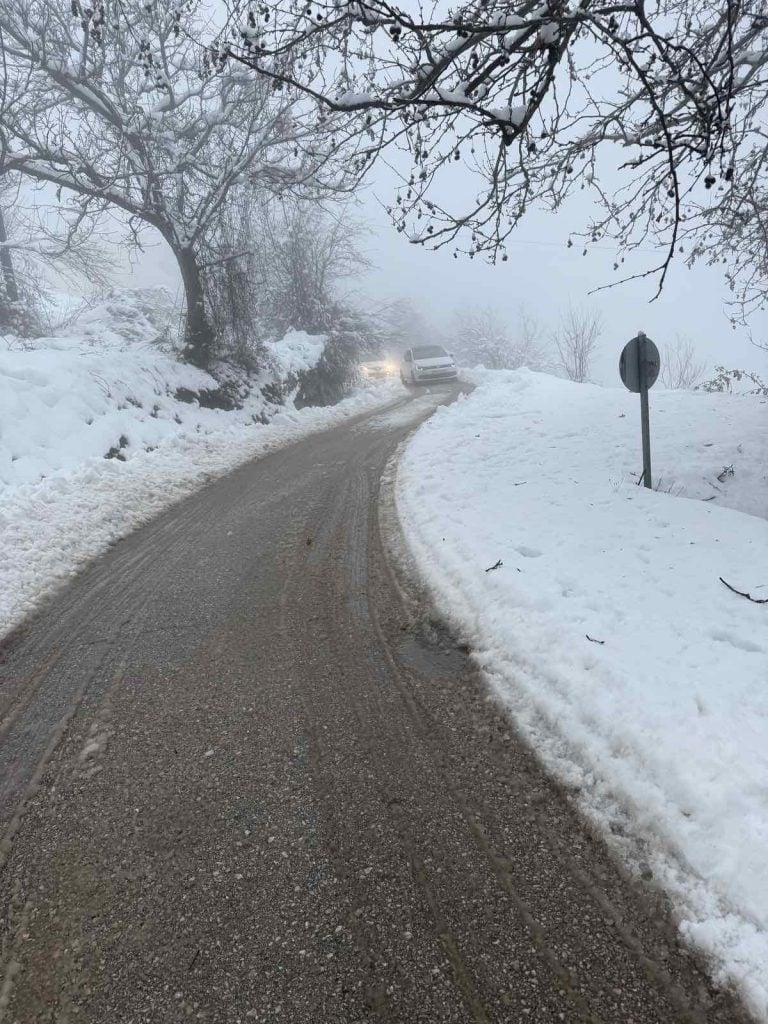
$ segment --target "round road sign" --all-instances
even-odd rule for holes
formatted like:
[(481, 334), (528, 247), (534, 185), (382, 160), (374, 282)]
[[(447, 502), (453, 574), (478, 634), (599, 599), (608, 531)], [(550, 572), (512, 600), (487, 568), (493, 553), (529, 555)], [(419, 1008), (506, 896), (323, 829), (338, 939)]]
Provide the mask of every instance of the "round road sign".
[(619, 370), (622, 381), (631, 392), (637, 393), (641, 392), (643, 385), (647, 388), (651, 388), (659, 376), (660, 368), (660, 356), (657, 346), (641, 332), (626, 344), (621, 354), (619, 364)]

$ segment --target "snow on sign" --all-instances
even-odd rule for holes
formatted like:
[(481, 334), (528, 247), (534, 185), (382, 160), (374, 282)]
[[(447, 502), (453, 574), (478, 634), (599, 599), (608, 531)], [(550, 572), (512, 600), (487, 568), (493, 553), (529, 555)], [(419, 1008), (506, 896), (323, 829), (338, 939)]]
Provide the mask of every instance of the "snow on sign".
[(626, 344), (620, 356), (619, 370), (622, 381), (631, 392), (640, 393), (641, 403), (641, 416), (643, 467), (642, 480), (646, 488), (652, 488), (652, 484), (648, 391), (657, 380), (660, 369), (660, 355), (657, 347), (642, 331)]

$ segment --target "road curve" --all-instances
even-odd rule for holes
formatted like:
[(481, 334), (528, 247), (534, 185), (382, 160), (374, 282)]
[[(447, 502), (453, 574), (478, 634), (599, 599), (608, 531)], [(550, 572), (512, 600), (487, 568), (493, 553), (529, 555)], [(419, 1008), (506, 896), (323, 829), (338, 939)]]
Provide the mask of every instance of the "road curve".
[(413, 595), (406, 597), (386, 555), (379, 501), (382, 475), (398, 444), (439, 401), (456, 395), (450, 388), (359, 419), (242, 466), (118, 544), (0, 647), (0, 909), (1, 913), (0, 1022), (288, 1022), (294, 1024), (551, 1022), (739, 1022), (746, 1019), (732, 997), (714, 987), (678, 942), (660, 895), (624, 878), (490, 698), (470, 661)]

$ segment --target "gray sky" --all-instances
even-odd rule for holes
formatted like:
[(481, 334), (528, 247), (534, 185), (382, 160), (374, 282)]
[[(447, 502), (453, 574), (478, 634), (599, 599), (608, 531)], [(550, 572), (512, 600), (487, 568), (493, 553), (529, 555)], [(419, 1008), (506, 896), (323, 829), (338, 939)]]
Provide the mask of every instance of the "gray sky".
[[(449, 324), (453, 310), (466, 305), (489, 303), (512, 322), (521, 304), (540, 321), (546, 333), (555, 327), (563, 309), (570, 303), (598, 312), (605, 324), (594, 369), (595, 378), (604, 384), (618, 381), (617, 360), (624, 343), (641, 329), (659, 344), (674, 340), (677, 333), (689, 337), (709, 367), (720, 364), (766, 372), (768, 355), (751, 344), (747, 330), (732, 330), (727, 311), (728, 293), (721, 270), (700, 265), (689, 270), (682, 261), (674, 263), (661, 297), (651, 302), (656, 290), (655, 279), (629, 283), (591, 295), (590, 291), (619, 277), (613, 270), (615, 251), (609, 246), (593, 249), (585, 257), (579, 244), (567, 249), (568, 226), (577, 227), (577, 221), (559, 215), (536, 211), (519, 229), (517, 241), (509, 244), (509, 261), (495, 266), (465, 257), (455, 260), (449, 250), (435, 252), (410, 244), (392, 228), (385, 213), (369, 194), (363, 206), (375, 229), (368, 248), (379, 269), (369, 274), (368, 289), (378, 295), (405, 294), (434, 319)], [(756, 340), (768, 340), (768, 312), (752, 317), (751, 331)], [(658, 255), (652, 250), (642, 254), (649, 266), (658, 261)], [(584, 203), (583, 219), (587, 219), (589, 207)]]

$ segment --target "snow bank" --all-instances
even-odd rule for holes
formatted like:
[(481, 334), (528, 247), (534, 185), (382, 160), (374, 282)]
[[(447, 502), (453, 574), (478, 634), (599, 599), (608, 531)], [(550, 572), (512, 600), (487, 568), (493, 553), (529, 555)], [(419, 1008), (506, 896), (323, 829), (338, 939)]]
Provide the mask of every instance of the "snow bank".
[(161, 443), (183, 429), (214, 428), (221, 418), (221, 412), (184, 404), (174, 397), (180, 387), (192, 392), (216, 387), (216, 382), (207, 374), (158, 351), (101, 347), (88, 349), (78, 337), (40, 339), (32, 350), (0, 351), (0, 488), (36, 483), (53, 474), (74, 469), (90, 458), (103, 458), (110, 449), (117, 448), (124, 460)]
[(163, 335), (164, 300), (152, 290), (139, 292), (114, 292), (105, 303), (82, 314), (72, 326), (52, 337), (21, 343), (13, 337), (0, 340), (0, 637), (22, 619), (38, 601), (115, 540), (219, 474), (255, 456), (394, 399), (398, 389), (388, 384), (368, 386), (333, 408), (296, 410), (290, 403), (283, 407), (266, 399), (260, 387), (312, 367), (323, 351), (324, 339), (295, 332), (269, 347), (273, 365), (264, 379), (241, 383), (239, 409), (203, 408), (196, 397), (215, 392), (219, 384), (210, 374), (179, 362), (156, 344)]
[(261, 378), (240, 381), (239, 394), (242, 409), (227, 411), (201, 407), (195, 396), (218, 391), (219, 384), (210, 374), (178, 361), (170, 344), (157, 344), (172, 335), (171, 325), (176, 314), (169, 296), (163, 289), (114, 290), (105, 301), (80, 313), (74, 323), (51, 336), (22, 342), (14, 338), (0, 339), (0, 487), (39, 482), (52, 474), (75, 469), (88, 459), (104, 457), (110, 451), (123, 462), (184, 432), (207, 433), (236, 425), (248, 427), (271, 418), (281, 407), (263, 397), (263, 385), (282, 381), (312, 368), (321, 357), (326, 338), (293, 331), (280, 340), (266, 344), (270, 365)]
[(647, 862), (676, 902), (683, 934), (710, 955), (717, 978), (736, 981), (757, 1013), (768, 1020), (768, 605), (753, 604), (727, 590), (718, 577), (757, 596), (768, 597), (768, 501), (768, 403), (757, 398), (654, 390), (651, 397), (654, 473), (669, 493), (634, 486), (641, 465), (638, 396), (521, 371), (485, 375), (472, 396), (437, 412), (408, 445), (399, 469), (398, 504), (408, 542), (442, 609), (470, 641), (475, 658), (546, 762), (580, 794), (585, 806), (628, 855)]

